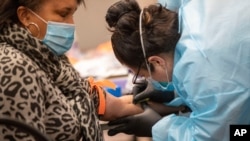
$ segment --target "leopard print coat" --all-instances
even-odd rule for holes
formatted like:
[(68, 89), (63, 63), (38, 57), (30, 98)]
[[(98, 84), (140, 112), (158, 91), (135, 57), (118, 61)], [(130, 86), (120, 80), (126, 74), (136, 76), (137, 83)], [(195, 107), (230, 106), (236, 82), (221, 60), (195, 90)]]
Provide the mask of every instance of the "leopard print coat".
[[(15, 24), (7, 24), (2, 28), (0, 30), (0, 117), (6, 117), (20, 120), (38, 129), (41, 133), (45, 134), (51, 139), (57, 141), (103, 141), (103, 136), (100, 127), (96, 110), (98, 107), (98, 97), (91, 100), (90, 95), (97, 95), (97, 91), (91, 89), (89, 82), (87, 80), (81, 79), (78, 73), (72, 66), (65, 55), (61, 56), (56, 56), (39, 40), (30, 35), (30, 34), (26, 29), (22, 28)], [(7, 126), (0, 125), (0, 141), (35, 140), (33, 136), (28, 133), (21, 132), (20, 129)]]

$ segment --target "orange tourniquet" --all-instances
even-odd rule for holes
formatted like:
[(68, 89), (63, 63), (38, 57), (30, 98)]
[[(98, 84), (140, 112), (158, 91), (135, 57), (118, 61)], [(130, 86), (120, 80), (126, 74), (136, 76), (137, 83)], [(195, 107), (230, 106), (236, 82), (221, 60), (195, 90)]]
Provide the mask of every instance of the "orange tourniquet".
[(108, 80), (104, 79), (105, 80), (101, 80), (95, 81), (93, 77), (89, 77), (88, 80), (91, 86), (91, 90), (96, 89), (98, 91), (99, 99), (99, 104), (98, 113), (99, 115), (103, 115), (105, 112), (106, 105), (105, 100), (106, 102), (105, 97), (104, 91), (103, 87), (111, 88), (112, 89), (116, 89), (116, 85), (112, 82)]

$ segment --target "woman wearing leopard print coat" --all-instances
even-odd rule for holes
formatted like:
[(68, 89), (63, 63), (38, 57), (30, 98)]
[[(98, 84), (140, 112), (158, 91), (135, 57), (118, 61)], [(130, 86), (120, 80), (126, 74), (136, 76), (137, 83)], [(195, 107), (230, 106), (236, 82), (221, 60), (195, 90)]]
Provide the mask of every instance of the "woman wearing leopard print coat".
[[(79, 5), (84, 4), (84, 0), (1, 0), (0, 3), (0, 96), (0, 117), (5, 117), (21, 121), (30, 125), (53, 140), (74, 141), (80, 140), (87, 141), (103, 141), (102, 131), (98, 121), (100, 116), (104, 120), (109, 120), (114, 118), (133, 114), (141, 112), (141, 108), (131, 103), (132, 98), (128, 97), (116, 98), (111, 95), (104, 92), (101, 87), (95, 84), (93, 80), (81, 79), (79, 75), (74, 69), (64, 54), (71, 47), (74, 37), (74, 28), (73, 15)], [(36, 140), (30, 134), (22, 132), (18, 129), (13, 127), (0, 125), (0, 141), (11, 140)]]

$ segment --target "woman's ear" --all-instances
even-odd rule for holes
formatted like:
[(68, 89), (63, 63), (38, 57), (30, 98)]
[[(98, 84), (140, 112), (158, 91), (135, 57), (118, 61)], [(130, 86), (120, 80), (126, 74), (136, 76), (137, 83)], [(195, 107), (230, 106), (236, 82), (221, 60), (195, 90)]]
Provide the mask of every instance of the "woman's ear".
[(156, 65), (165, 66), (165, 61), (162, 57), (158, 56), (150, 56), (148, 59), (149, 63)]
[(17, 16), (20, 22), (26, 27), (28, 26), (30, 22), (30, 17), (31, 19), (30, 15), (30, 11), (29, 13), (28, 9), (23, 6), (19, 6), (17, 10)]

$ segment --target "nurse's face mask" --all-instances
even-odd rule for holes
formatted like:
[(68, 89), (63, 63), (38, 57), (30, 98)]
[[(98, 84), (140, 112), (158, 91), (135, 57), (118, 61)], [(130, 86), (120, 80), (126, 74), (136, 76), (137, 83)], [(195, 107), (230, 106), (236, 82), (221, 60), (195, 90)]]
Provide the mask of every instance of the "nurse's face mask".
[[(150, 76), (146, 79), (153, 85), (154, 89), (162, 91), (174, 91), (174, 87), (172, 82), (168, 81), (170, 80), (168, 76), (168, 72), (166, 68), (166, 70), (167, 82), (159, 82), (153, 79), (152, 77), (152, 73), (149, 62), (148, 61), (146, 55), (146, 53), (143, 41), (142, 30), (142, 19), (143, 9), (140, 14), (139, 28), (140, 36), (141, 45), (145, 62), (149, 75)], [(142, 64), (141, 64), (138, 69), (137, 72), (134, 77), (132, 81), (133, 81), (134, 84), (143, 83), (143, 80), (138, 79), (138, 77), (141, 67)]]

